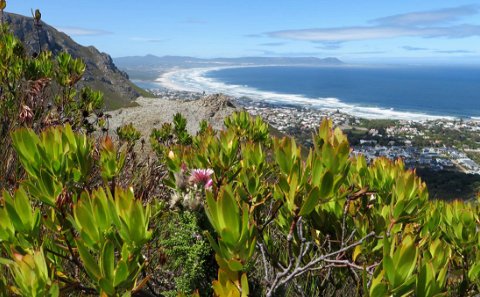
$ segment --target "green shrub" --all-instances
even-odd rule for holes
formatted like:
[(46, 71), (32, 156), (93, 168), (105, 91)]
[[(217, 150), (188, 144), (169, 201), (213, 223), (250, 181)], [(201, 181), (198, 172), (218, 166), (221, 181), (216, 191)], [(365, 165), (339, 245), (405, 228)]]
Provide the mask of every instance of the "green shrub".
[[(140, 138), (138, 132), (130, 124), (116, 131), (127, 147), (118, 148), (108, 136), (97, 141), (89, 135), (106, 123), (101, 111), (102, 95), (88, 88), (80, 89), (76, 87), (85, 70), (85, 63), (64, 53), (54, 57), (43, 51), (35, 58), (28, 57), (19, 41), (2, 25), (0, 39), (0, 109), (1, 119), (0, 142), (0, 186), (3, 190), (0, 199), (0, 287), (2, 295), (45, 296), (76, 295), (127, 296), (139, 294), (147, 287), (151, 292), (183, 295), (213, 294), (217, 296), (292, 295), (445, 296), (472, 296), (480, 292), (480, 267), (479, 202), (429, 201), (427, 188), (414, 171), (406, 170), (403, 162), (379, 158), (368, 164), (363, 156), (351, 156), (347, 137), (328, 120), (323, 121), (313, 140), (314, 146), (307, 153), (290, 137), (279, 138), (269, 136), (267, 123), (244, 112), (225, 118), (225, 130), (216, 132), (203, 121), (199, 134), (193, 136), (188, 133), (186, 119), (177, 113), (172, 122), (152, 131), (150, 141), (160, 163), (143, 167), (134, 160), (133, 144)], [(157, 201), (158, 189), (167, 186), (172, 190), (164, 201)], [(172, 283), (164, 285), (161, 277), (166, 275)], [(155, 169), (167, 167), (167, 175)], [(137, 198), (134, 194), (134, 187), (141, 191)], [(7, 2), (0, 2), (2, 14)], [(40, 13), (34, 15), (39, 22)]]
[(161, 293), (165, 295), (177, 296), (178, 293), (191, 294), (197, 290), (201, 291), (203, 296), (211, 296), (212, 292), (210, 287), (212, 279), (210, 274), (215, 267), (209, 267), (211, 256), (211, 249), (206, 238), (204, 237), (196, 214), (189, 211), (183, 212), (166, 212), (161, 220), (161, 226), (158, 237), (159, 244), (166, 256), (167, 260), (162, 270), (174, 273), (173, 281), (174, 285), (174, 289), (169, 292)]
[(76, 85), (83, 76), (85, 69), (85, 64), (79, 59), (74, 59), (67, 53), (62, 53), (54, 58), (50, 52), (42, 51), (35, 57), (28, 56), (22, 44), (9, 30), (6, 26), (2, 25), (0, 31), (0, 128), (0, 150), (2, 154), (0, 161), (0, 187), (13, 186), (16, 180), (20, 180), (22, 176), (21, 169), (18, 165), (9, 137), (11, 132), (21, 127), (28, 127), (38, 132), (47, 127), (67, 123), (76, 131), (81, 130), (90, 133), (99, 128), (105, 121), (103, 113), (99, 110), (103, 109), (103, 95), (86, 87), (81, 89)]
[(183, 182), (190, 179), (191, 169), (206, 168), (211, 171), (212, 187), (203, 189), (204, 208), (213, 230), (206, 230), (219, 267), (218, 279), (212, 283), (216, 296), (247, 296), (252, 284), (262, 284), (263, 294), (270, 296), (282, 292), (309, 291), (311, 283), (317, 283), (314, 292), (325, 294), (332, 289), (329, 283), (340, 284), (340, 291), (374, 296), (397, 295), (439, 296), (446, 293), (464, 295), (478, 291), (479, 264), (478, 209), (477, 204), (457, 201), (453, 203), (429, 201), (426, 186), (412, 171), (406, 171), (402, 161), (391, 161), (381, 158), (368, 165), (362, 156), (351, 157), (347, 139), (339, 129), (333, 129), (330, 121), (324, 121), (313, 139), (314, 146), (305, 159), (300, 148), (291, 137), (282, 139), (257, 137), (250, 130), (263, 125), (247, 116), (236, 114), (225, 120), (227, 129), (217, 134), (206, 129), (193, 138), (192, 145), (170, 143), (162, 148), (163, 156), (170, 170), (169, 185), (184, 196), (193, 185)]
[[(85, 292), (97, 292), (106, 296), (118, 296), (125, 293), (129, 294), (136, 286), (145, 262), (142, 253), (143, 246), (151, 239), (150, 223), (151, 213), (150, 206), (135, 198), (133, 189), (123, 189), (112, 184), (108, 188), (108, 177), (104, 185), (93, 190), (89, 190), (90, 178), (95, 176), (95, 168), (99, 166), (101, 172), (112, 172), (111, 167), (115, 168), (114, 173), (122, 166), (115, 153), (107, 162), (96, 159), (94, 147), (90, 139), (84, 134), (75, 133), (69, 125), (47, 129), (38, 136), (30, 129), (21, 129), (12, 133), (12, 142), (27, 176), (12, 196), (7, 190), (2, 195), (0, 210), (0, 254), (7, 256), (0, 263), (10, 268), (10, 275), (15, 284), (8, 286), (9, 292), (29, 296), (57, 295), (72, 291)], [(109, 143), (108, 152), (116, 152), (113, 143)]]

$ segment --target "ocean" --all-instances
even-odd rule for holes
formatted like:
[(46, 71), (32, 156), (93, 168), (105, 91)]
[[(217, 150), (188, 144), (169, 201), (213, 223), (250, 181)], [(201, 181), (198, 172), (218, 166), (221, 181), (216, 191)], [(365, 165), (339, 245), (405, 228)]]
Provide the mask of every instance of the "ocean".
[(336, 109), (349, 114), (369, 118), (389, 118), (417, 120), (443, 118), (480, 118), (480, 67), (386, 66), (344, 66), (322, 67), (263, 66), (253, 67), (190, 69), (171, 72), (163, 76), (161, 81), (168, 87), (193, 91), (220, 92), (239, 97), (244, 96), (269, 103), (305, 106), (316, 108)]

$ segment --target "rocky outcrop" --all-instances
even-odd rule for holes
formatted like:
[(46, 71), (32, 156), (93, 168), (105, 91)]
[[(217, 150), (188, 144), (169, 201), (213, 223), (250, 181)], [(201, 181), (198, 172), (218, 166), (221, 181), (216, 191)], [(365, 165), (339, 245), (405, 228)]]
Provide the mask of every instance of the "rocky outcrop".
[(135, 101), (139, 106), (130, 108), (121, 109), (113, 112), (109, 123), (112, 131), (115, 131), (117, 127), (125, 124), (132, 123), (142, 134), (147, 140), (152, 128), (160, 128), (164, 122), (171, 122), (175, 113), (181, 113), (187, 120), (187, 130), (194, 135), (199, 130), (199, 124), (202, 120), (206, 120), (213, 128), (218, 130), (223, 128), (223, 124), (224, 118), (236, 111), (243, 110), (235, 106), (229, 97), (222, 94), (216, 94), (207, 96), (199, 100), (189, 100), (189, 101), (178, 99), (177, 100), (158, 98), (153, 99), (145, 98), (140, 98)]
[(86, 64), (86, 72), (81, 83), (89, 86), (104, 93), (107, 107), (112, 108), (116, 108), (129, 105), (135, 99), (141, 95), (139, 89), (133, 83), (129, 81), (127, 74), (116, 67), (111, 57), (107, 53), (102, 53), (92, 46), (85, 47), (72, 40), (69, 36), (42, 22), (40, 27), (36, 27), (32, 18), (10, 13), (5, 13), (5, 21), (14, 33), (24, 44), (28, 53), (33, 54), (41, 50), (49, 50), (55, 55), (62, 51), (66, 51), (74, 57), (82, 59)]
[(200, 100), (199, 105), (205, 108), (206, 114), (209, 118), (214, 118), (217, 113), (225, 110), (234, 109), (236, 108), (229, 97), (223, 94), (214, 94), (206, 97)]

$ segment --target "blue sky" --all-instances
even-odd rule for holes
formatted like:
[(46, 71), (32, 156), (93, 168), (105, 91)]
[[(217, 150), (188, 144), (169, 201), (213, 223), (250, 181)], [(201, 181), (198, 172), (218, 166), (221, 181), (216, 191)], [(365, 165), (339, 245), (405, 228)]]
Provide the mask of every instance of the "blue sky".
[(28, 15), (31, 9), (39, 8), (42, 12), (44, 21), (66, 33), (83, 45), (93, 45), (115, 57), (131, 55), (184, 55), (201, 57), (282, 56), (315, 56), (320, 57), (333, 56), (351, 62), (373, 61), (388, 62), (452, 62), (480, 64), (480, 1), (444, 0), (361, 1), (355, 0), (322, 1), (262, 0), (223, 1), (211, 0), (178, 0), (172, 1), (150, 0), (129, 1), (117, 0), (76, 1), (54, 0), (39, 1), (27, 0), (7, 0), (7, 11)]

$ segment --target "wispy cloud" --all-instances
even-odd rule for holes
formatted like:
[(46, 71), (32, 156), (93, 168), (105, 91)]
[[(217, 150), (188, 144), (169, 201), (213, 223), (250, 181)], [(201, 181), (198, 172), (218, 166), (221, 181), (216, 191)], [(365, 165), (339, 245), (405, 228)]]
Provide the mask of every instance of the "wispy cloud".
[(282, 46), (286, 44), (287, 43), (281, 42), (271, 42), (267, 43), (258, 44), (261, 46), (266, 46), (273, 47)]
[(461, 49), (447, 50), (442, 50), (429, 48), (419, 47), (407, 46), (403, 46), (402, 48), (408, 51), (429, 51), (433, 53), (450, 54), (465, 54), (476, 53), (473, 51)]
[(104, 30), (98, 29), (92, 29), (77, 27), (57, 27), (58, 30), (67, 34), (67, 35), (74, 36), (91, 36), (106, 35), (113, 34), (112, 32)]
[(343, 42), (361, 40), (383, 39), (401, 37), (413, 37), (432, 38), (436, 37), (457, 38), (461, 38), (475, 36), (480, 36), (480, 26), (476, 25), (459, 25), (448, 27), (427, 27), (423, 28), (415, 27), (412, 28), (408, 27), (360, 26), (356, 27), (330, 28), (291, 30), (286, 30), (266, 33), (271, 37), (281, 38), (295, 40), (322, 42)]
[(356, 52), (351, 52), (347, 54), (363, 55), (379, 54), (383, 54), (388, 52), (386, 51), (360, 51)]
[(265, 36), (262, 34), (246, 34), (248, 35), (244, 35), (244, 37), (251, 38), (260, 38)]
[(403, 46), (402, 49), (409, 51), (426, 51), (431, 49), (428, 48), (421, 47), (407, 46)]
[(437, 50), (434, 52), (438, 53), (447, 54), (466, 54), (475, 53), (474, 51), (466, 50)]
[(167, 39), (158, 39), (154, 38), (136, 37), (132, 37), (129, 39), (133, 41), (144, 42), (155, 43), (159, 43), (167, 41)]
[(258, 53), (263, 56), (280, 57), (315, 57), (320, 56), (321, 52), (280, 52), (268, 50), (256, 49), (255, 49), (248, 50), (252, 52)]
[(208, 22), (206, 20), (192, 17), (190, 17), (182, 21), (182, 23), (187, 24), (207, 24)]
[(479, 12), (479, 7), (476, 5), (465, 5), (467, 6), (462, 6), (429, 11), (406, 13), (371, 20), (370, 23), (386, 26), (421, 26), (437, 24), (443, 24), (460, 20), (462, 17), (474, 15)]
[(342, 46), (343, 45), (339, 42), (320, 42), (321, 45), (316, 47), (316, 48), (324, 50), (336, 50), (341, 48)]
[(476, 36), (480, 36), (480, 25), (468, 24), (459, 24), (453, 25), (449, 23), (459, 20), (463, 17), (471, 15), (478, 14), (479, 10), (477, 6), (472, 5), (446, 9), (422, 12), (416, 12), (391, 16), (377, 19), (369, 21), (375, 25), (365, 26), (335, 27), (329, 28), (317, 28), (290, 30), (275, 31), (266, 33), (267, 36), (277, 38), (293, 40), (310, 41), (320, 43), (324, 43), (326, 47), (330, 44), (341, 43), (351, 41), (394, 38), (403, 37), (437, 38), (437, 37), (450, 38), (462, 38)]

